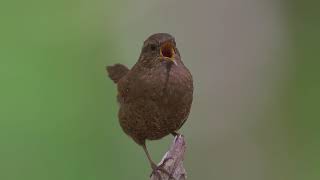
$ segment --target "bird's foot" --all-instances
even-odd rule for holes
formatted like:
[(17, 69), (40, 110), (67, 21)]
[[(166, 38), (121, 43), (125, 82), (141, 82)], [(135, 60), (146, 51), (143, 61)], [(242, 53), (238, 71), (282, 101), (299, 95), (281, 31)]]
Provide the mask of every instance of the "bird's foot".
[(169, 180), (174, 179), (172, 180), (176, 180), (175, 179), (172, 174), (167, 171), (164, 167), (165, 163), (169, 160), (173, 158), (167, 158), (165, 159), (164, 159), (162, 163), (159, 165), (157, 165), (153, 163), (152, 162), (151, 166), (153, 170), (151, 174), (150, 173), (150, 178), (152, 175), (156, 175), (157, 176), (159, 180), (161, 180), (162, 177), (159, 171), (163, 172), (165, 174), (169, 177)]
[(175, 137), (180, 135), (180, 133), (173, 131), (175, 132), (171, 132), (171, 134)]

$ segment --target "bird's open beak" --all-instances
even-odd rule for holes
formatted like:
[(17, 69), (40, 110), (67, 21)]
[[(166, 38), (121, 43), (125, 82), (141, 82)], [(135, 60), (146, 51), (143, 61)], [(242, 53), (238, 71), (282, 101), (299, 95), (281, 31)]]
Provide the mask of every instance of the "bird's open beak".
[(177, 62), (175, 60), (175, 52), (173, 43), (170, 41), (166, 42), (165, 42), (161, 45), (160, 50), (160, 56), (164, 58), (164, 59), (173, 63), (176, 65), (177, 65)]

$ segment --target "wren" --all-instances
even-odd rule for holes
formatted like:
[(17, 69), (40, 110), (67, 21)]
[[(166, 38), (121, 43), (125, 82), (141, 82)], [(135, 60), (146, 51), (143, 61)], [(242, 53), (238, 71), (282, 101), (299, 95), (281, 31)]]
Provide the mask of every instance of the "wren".
[(142, 146), (152, 167), (153, 171), (162, 170), (152, 160), (146, 147), (146, 140), (158, 140), (169, 134), (176, 135), (178, 131), (186, 121), (190, 111), (193, 98), (193, 81), (191, 73), (183, 63), (175, 41), (174, 37), (166, 33), (157, 33), (150, 36), (144, 41), (140, 56), (136, 64), (130, 69), (121, 64), (116, 64), (112, 66), (107, 66), (107, 71), (110, 78), (113, 82), (117, 84), (117, 88), (118, 92), (117, 97), (120, 107), (118, 114), (120, 125), (125, 133), (131, 137), (137, 144)]

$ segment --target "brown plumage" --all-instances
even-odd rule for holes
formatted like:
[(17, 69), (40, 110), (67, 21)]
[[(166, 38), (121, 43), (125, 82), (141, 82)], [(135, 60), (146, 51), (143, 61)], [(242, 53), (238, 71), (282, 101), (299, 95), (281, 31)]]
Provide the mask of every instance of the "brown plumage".
[(144, 43), (138, 62), (129, 70), (126, 66), (119, 64), (112, 66), (108, 66), (107, 69), (109, 76), (117, 85), (118, 91), (118, 101), (120, 105), (119, 115), (119, 122), (124, 132), (131, 137), (135, 142), (143, 147), (147, 155), (153, 169), (156, 171), (157, 167), (150, 156), (145, 145), (146, 139), (151, 140), (159, 139), (169, 134), (176, 134), (176, 132), (186, 121), (190, 111), (193, 97), (193, 82), (191, 74), (182, 61), (174, 39), (171, 35), (164, 33), (158, 33), (149, 37)]

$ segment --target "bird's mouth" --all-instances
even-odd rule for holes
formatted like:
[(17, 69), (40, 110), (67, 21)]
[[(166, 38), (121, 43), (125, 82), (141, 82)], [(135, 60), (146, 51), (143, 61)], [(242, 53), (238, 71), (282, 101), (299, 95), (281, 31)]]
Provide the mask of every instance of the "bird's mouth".
[(166, 42), (162, 44), (160, 48), (160, 56), (164, 58), (165, 60), (173, 62), (175, 64), (176, 64), (174, 56), (175, 56), (175, 52), (173, 43), (171, 42)]

